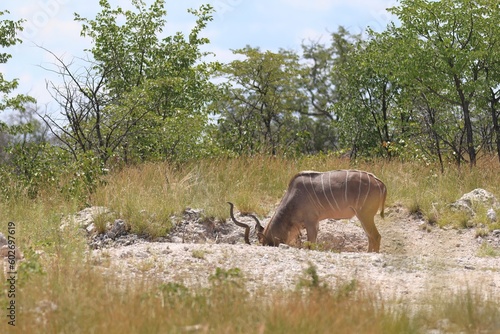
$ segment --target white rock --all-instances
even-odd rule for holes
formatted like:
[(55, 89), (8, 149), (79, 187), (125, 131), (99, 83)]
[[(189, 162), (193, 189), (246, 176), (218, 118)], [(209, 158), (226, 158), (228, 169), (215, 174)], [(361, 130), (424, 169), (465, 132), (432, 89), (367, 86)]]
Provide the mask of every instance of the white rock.
[(175, 236), (174, 235), (171, 239), (171, 242), (174, 243), (183, 243), (183, 239), (179, 237)]
[(94, 223), (91, 223), (90, 225), (86, 227), (86, 230), (88, 234), (91, 234), (95, 232), (96, 231), (96, 227)]
[(1, 247), (5, 245), (7, 245), (7, 240), (3, 234), (3, 233), (0, 232), (0, 247)]
[(487, 212), (487, 213), (488, 220), (489, 218), (491, 222), (495, 222), (497, 221), (497, 217), (496, 212), (492, 209), (494, 208), (490, 208)]
[(499, 207), (498, 201), (495, 196), (491, 193), (481, 188), (477, 188), (470, 192), (465, 194), (458, 200), (450, 205), (454, 209), (463, 211), (467, 212), (472, 216), (476, 215), (473, 209), (473, 203), (494, 207), (494, 208)]
[(150, 256), (151, 255), (146, 252), (140, 251), (136, 253), (135, 252), (135, 257), (138, 258), (149, 258)]

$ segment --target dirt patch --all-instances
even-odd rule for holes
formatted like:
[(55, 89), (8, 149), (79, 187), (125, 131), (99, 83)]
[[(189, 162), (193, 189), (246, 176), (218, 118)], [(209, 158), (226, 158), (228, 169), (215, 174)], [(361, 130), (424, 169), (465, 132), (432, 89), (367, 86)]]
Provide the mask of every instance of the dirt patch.
[[(366, 253), (367, 239), (357, 220), (321, 221), (318, 241), (320, 250), (310, 250), (286, 246), (276, 247), (258, 247), (253, 229), (251, 235), (252, 246), (243, 243), (243, 231), (229, 221), (220, 221), (204, 218), (201, 211), (189, 209), (177, 220), (178, 224), (167, 237), (153, 243), (134, 236), (131, 244), (112, 243), (91, 251), (95, 265), (106, 273), (119, 276), (126, 280), (176, 281), (188, 286), (206, 286), (210, 275), (218, 268), (226, 269), (241, 268), (248, 290), (253, 291), (269, 286), (285, 289), (294, 289), (308, 267), (315, 266), (320, 279), (330, 286), (355, 280), (362, 286), (379, 289), (382, 299), (416, 301), (424, 295), (438, 291), (444, 293), (473, 288), (489, 298), (500, 298), (500, 270), (498, 257), (478, 257), (481, 246), (485, 244), (492, 250), (500, 249), (500, 230), (484, 236), (476, 236), (476, 229), (457, 230), (428, 226), (423, 219), (410, 215), (401, 207), (391, 207), (386, 210), (386, 219), (377, 218), (376, 222), (382, 238), (380, 254)], [(253, 225), (253, 219), (239, 216), (239, 219)]]

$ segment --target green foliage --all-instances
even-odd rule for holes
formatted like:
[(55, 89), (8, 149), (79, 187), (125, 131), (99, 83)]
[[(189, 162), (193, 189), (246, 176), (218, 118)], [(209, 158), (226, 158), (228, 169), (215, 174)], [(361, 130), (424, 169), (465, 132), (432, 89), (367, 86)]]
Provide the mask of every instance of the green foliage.
[(304, 75), (302, 84), (306, 90), (311, 102), (306, 113), (317, 118), (321, 122), (338, 120), (338, 115), (333, 112), (334, 105), (342, 99), (342, 94), (339, 89), (348, 84), (345, 79), (337, 68), (348, 62), (357, 45), (361, 40), (361, 36), (350, 34), (344, 27), (339, 26), (337, 31), (332, 33), (330, 37), (331, 41), (329, 45), (325, 45), (318, 42), (303, 43), (302, 46), (303, 51), (302, 56), (305, 61), (306, 76)]
[(480, 248), (478, 250), (477, 255), (481, 257), (500, 257), (500, 249), (494, 247), (486, 241), (483, 241), (481, 244)]
[[(18, 86), (18, 80), (16, 79), (9, 81), (5, 79), (2, 73), (0, 73), (0, 94), (2, 94), (2, 98), (0, 100), (0, 112), (7, 110), (24, 110), (24, 105), (28, 103), (35, 102), (34, 98), (26, 95), (20, 94), (13, 96), (9, 96)], [(3, 15), (8, 14), (8, 11), (0, 11), (0, 47), (5, 48), (16, 45), (22, 41), (16, 36), (19, 31), (22, 31), (22, 20), (16, 21), (1, 19)], [(11, 57), (10, 53), (2, 52), (0, 54), (0, 64), (6, 64)], [(0, 121), (0, 133), (5, 131), (9, 128), (4, 122)]]
[(363, 40), (358, 36), (352, 36), (341, 27), (332, 36), (332, 45), (327, 47), (318, 43), (304, 48), (304, 58), (312, 62), (309, 75), (301, 87), (305, 87), (317, 114), (330, 118), (334, 121), (335, 133), (339, 152), (349, 151), (351, 157), (371, 157), (375, 156), (396, 157), (402, 160), (420, 160), (425, 163), (439, 161), (442, 171), (449, 160), (459, 164), (465, 161), (475, 164), (477, 152), (487, 150), (500, 152), (499, 95), (500, 69), (496, 60), (500, 51), (498, 28), (493, 18), (498, 18), (498, 3), (490, 0), (482, 0), (479, 5), (468, 0), (458, 1), (404, 1), (388, 11), (397, 16), (400, 25), (391, 24), (385, 31), (378, 33), (369, 30), (369, 39)]
[(91, 152), (79, 156), (79, 160), (74, 161), (66, 151), (57, 146), (52, 145), (46, 142), (25, 142), (12, 144), (9, 149), (8, 160), (0, 165), (0, 190), (3, 200), (7, 200), (26, 197), (33, 199), (56, 192), (65, 197), (81, 203), (85, 202), (101, 183), (105, 171), (100, 162)]
[(190, 290), (185, 286), (179, 283), (167, 282), (168, 283), (163, 283), (159, 285), (158, 290), (158, 297), (161, 298), (162, 302), (173, 307), (182, 303), (186, 305), (190, 302), (192, 298), (192, 294)]
[(30, 248), (23, 251), (24, 259), (19, 264), (17, 268), (19, 286), (21, 287), (29, 282), (34, 276), (41, 275), (45, 275), (46, 273), (44, 270), (40, 257), (40, 254), (36, 253), (34, 249)]
[(383, 44), (375, 43), (358, 42), (347, 60), (335, 67), (342, 79), (342, 85), (338, 87), (340, 98), (338, 102), (334, 107), (334, 111), (338, 118), (339, 139), (342, 147), (350, 148), (352, 157), (362, 156), (387, 155), (387, 143), (394, 141), (394, 132), (398, 129), (392, 119), (398, 119), (395, 114), (396, 110), (394, 106), (395, 93), (398, 89), (397, 84), (390, 77), (380, 60), (384, 57)]
[[(36, 110), (29, 105), (36, 101), (31, 97), (23, 95), (17, 95), (9, 98), (10, 93), (18, 87), (18, 80), (8, 81), (0, 74), (0, 92), (3, 96), (0, 106), (0, 112), (4, 110), (15, 111), (19, 112), (12, 117), (16, 122), (9, 126), (0, 121), (0, 134), (7, 139), (2, 148), (5, 152), (0, 165), (0, 189), (3, 201), (27, 195), (30, 198), (35, 198), (48, 189), (60, 186), (64, 189), (69, 182), (69, 193), (72, 197), (77, 192), (86, 192), (86, 197), (95, 187), (98, 177), (86, 158), (80, 161), (78, 166), (72, 166), (69, 155), (58, 146), (49, 143), (45, 135), (46, 130), (35, 117)], [(0, 20), (0, 46), (5, 47), (14, 45), (20, 41), (16, 36), (17, 31), (22, 30), (22, 21)], [(10, 55), (3, 52), (0, 56), (0, 63), (6, 63)], [(63, 179), (76, 169), (78, 170), (70, 181)], [(0, 12), (1, 17), (7, 12)]]
[(209, 281), (215, 286), (229, 286), (241, 287), (242, 281), (241, 283), (243, 277), (240, 269), (236, 268), (224, 269), (217, 267), (215, 273), (209, 276)]
[(212, 73), (219, 67), (218, 63), (205, 62), (210, 54), (200, 49), (210, 41), (199, 35), (212, 19), (212, 7), (204, 4), (197, 10), (189, 10), (196, 18), (196, 23), (187, 37), (181, 31), (171, 36), (161, 37), (166, 25), (164, 1), (158, 0), (148, 7), (144, 1), (136, 0), (132, 1), (135, 10), (125, 10), (120, 7), (112, 8), (108, 1), (100, 0), (101, 12), (93, 19), (86, 19), (75, 13), (75, 20), (82, 23), (82, 35), (91, 38), (93, 45), (89, 51), (93, 59), (88, 60), (86, 67), (76, 69), (49, 51), (56, 59), (56, 70), (64, 79), (63, 86), (51, 83), (53, 96), (60, 104), (65, 121), (65, 126), (45, 114), (45, 120), (59, 139), (76, 160), (93, 154), (101, 163), (126, 164), (142, 161), (160, 160), (183, 161), (209, 155), (215, 150), (207, 130), (209, 123), (207, 104), (217, 95), (217, 86), (210, 81)]
[(297, 282), (297, 287), (299, 290), (303, 288), (316, 289), (327, 289), (327, 285), (325, 284), (320, 284), (320, 280), (317, 272), (317, 268), (312, 264), (310, 263), (308, 268), (304, 271), (304, 276), (306, 277), (300, 277), (298, 283)]
[[(233, 52), (241, 58), (223, 66), (216, 62), (205, 62), (209, 53), (201, 51), (210, 41), (200, 35), (212, 18), (213, 9), (207, 4), (190, 11), (196, 18), (196, 23), (187, 36), (180, 32), (162, 38), (166, 25), (165, 1), (156, 0), (149, 6), (142, 0), (132, 0), (133, 10), (113, 8), (107, 0), (100, 0), (101, 11), (93, 20), (76, 15), (75, 19), (82, 24), (82, 35), (92, 38), (92, 58), (84, 72), (66, 72), (70, 69), (62, 65), (62, 72), (78, 89), (69, 94), (73, 103), (63, 105), (63, 113), (71, 126), (58, 128), (59, 136), (75, 159), (91, 150), (103, 163), (124, 164), (157, 160), (184, 161), (206, 157), (267, 153), (292, 156), (321, 152), (366, 159), (376, 157), (397, 158), (403, 161), (439, 162), (442, 173), (450, 160), (459, 165), (466, 161), (475, 164), (477, 153), (483, 150), (500, 152), (499, 97), (500, 68), (496, 60), (500, 52), (499, 28), (493, 23), (498, 14), (494, 0), (480, 0), (481, 6), (472, 6), (470, 1), (403, 1), (389, 11), (396, 15), (401, 25), (390, 24), (382, 33), (370, 32), (367, 41), (341, 27), (331, 35), (330, 44), (312, 43), (303, 45), (302, 54), (282, 49), (275, 53), (248, 46)], [(55, 93), (60, 102), (67, 100), (63, 89)], [(216, 72), (224, 82), (217, 85), (211, 80)]]
[(13, 198), (26, 195), (31, 198), (36, 198), (48, 187), (54, 186), (60, 182), (61, 177), (66, 170), (64, 166), (71, 163), (69, 155), (59, 147), (50, 143), (47, 134), (47, 130), (36, 117), (36, 110), (29, 105), (27, 109), (11, 115), (8, 133), (4, 133), (4, 153), (0, 161), (0, 178), (3, 182), (0, 187), (0, 191), (6, 198)]
[(93, 152), (88, 152), (79, 156), (79, 159), (69, 166), (70, 176), (62, 190), (66, 194), (72, 198), (76, 198), (83, 201), (96, 190), (97, 186), (101, 184), (103, 174), (104, 176), (105, 171), (99, 158), (94, 155)]
[(218, 120), (219, 130), (219, 141), (227, 150), (240, 154), (270, 153), (271, 155), (293, 153), (299, 152), (308, 136), (307, 123), (301, 122), (301, 117), (296, 115), (304, 108), (306, 96), (297, 79), (302, 75), (303, 71), (299, 63), (299, 56), (292, 52), (281, 50), (277, 53), (268, 51), (262, 52), (257, 48), (247, 47), (233, 51), (234, 54), (244, 56), (244, 60), (235, 60), (222, 68), (221, 73), (227, 80), (223, 94), (212, 106), (213, 110), (221, 114)]
[[(64, 172), (64, 167), (70, 163), (69, 157), (64, 151), (57, 147), (45, 142), (40, 143), (32, 142), (24, 142), (22, 143), (15, 143), (10, 147), (8, 164), (3, 166), (7, 171), (18, 183), (21, 188), (11, 188), (12, 192), (5, 188), (3, 189), (5, 194), (11, 193), (10, 196), (15, 195), (19, 191), (26, 191), (29, 197), (36, 198), (46, 186), (58, 184)], [(9, 183), (3, 183), (7, 187)]]
[[(390, 63), (397, 79), (409, 87), (412, 94), (426, 105), (427, 119), (434, 135), (436, 144), (445, 143), (454, 149), (453, 153), (458, 155), (457, 162), (460, 163), (465, 153), (473, 166), (476, 162), (476, 156), (478, 148), (477, 141), (481, 139), (475, 134), (485, 125), (483, 120), (492, 119), (494, 124), (498, 124), (496, 120), (498, 97), (490, 99), (491, 93), (497, 91), (499, 81), (497, 64), (495, 60), (500, 49), (500, 41), (498, 37), (498, 27), (494, 22), (499, 18), (498, 2), (490, 0), (483, 0), (478, 3), (469, 0), (453, 1), (421, 1), (401, 1), (400, 5), (389, 10), (402, 24), (397, 28), (394, 24), (385, 32), (377, 36), (377, 41), (386, 36), (396, 44), (393, 59)], [(448, 137), (451, 129), (456, 132), (450, 136), (462, 138), (457, 150), (456, 144), (444, 136), (443, 132), (446, 122), (440, 114), (452, 116), (455, 120), (447, 123), (452, 125), (460, 124), (456, 129), (451, 128), (447, 131)], [(493, 102), (492, 118), (485, 112), (484, 101)], [(492, 78), (491, 73), (497, 73)]]

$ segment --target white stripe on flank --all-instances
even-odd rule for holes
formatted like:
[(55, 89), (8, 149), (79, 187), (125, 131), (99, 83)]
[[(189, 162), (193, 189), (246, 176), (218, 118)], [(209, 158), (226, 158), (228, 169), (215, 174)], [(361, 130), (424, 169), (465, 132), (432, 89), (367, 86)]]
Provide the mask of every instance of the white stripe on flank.
[[(322, 173), (321, 176), (321, 182), (324, 196), (328, 202), (332, 210), (335, 211), (335, 210), (326, 193), (325, 190), (324, 186), (324, 182), (323, 178), (325, 173)], [(331, 190), (331, 187), (330, 188)]]
[(361, 207), (364, 207), (364, 205), (367, 199), (370, 192), (371, 184), (371, 180), (370, 178), (372, 174), (368, 174), (368, 189), (365, 196), (363, 203)]
[(383, 197), (384, 190), (383, 192), (383, 189), (381, 187), (380, 181), (379, 183), (378, 181), (377, 183), (379, 190), (379, 191)]
[(309, 181), (310, 183), (314, 194), (320, 207), (324, 210), (325, 210), (325, 209), (319, 198), (317, 193), (316, 192), (315, 190), (314, 192), (314, 185), (312, 180), (312, 176), (310, 173), (309, 177)]
[(348, 188), (347, 189), (348, 176), (349, 172), (350, 171), (346, 170), (346, 174), (345, 187), (345, 202), (347, 205), (347, 190)]
[(333, 195), (333, 190), (331, 184), (331, 174), (334, 172), (330, 172), (329, 175), (330, 192), (331, 195), (333, 200), (334, 200), (338, 210), (341, 211), (340, 208), (340, 207), (336, 199), (334, 193)]
[(356, 208), (359, 208), (359, 200), (361, 192), (362, 178), (362, 174), (363, 176), (364, 172), (358, 171), (359, 175), (359, 179), (358, 194), (356, 202)]
[(304, 181), (304, 177), (301, 176), (303, 186), (307, 192), (308, 196), (312, 203), (316, 202), (314, 200), (314, 199), (311, 194)]

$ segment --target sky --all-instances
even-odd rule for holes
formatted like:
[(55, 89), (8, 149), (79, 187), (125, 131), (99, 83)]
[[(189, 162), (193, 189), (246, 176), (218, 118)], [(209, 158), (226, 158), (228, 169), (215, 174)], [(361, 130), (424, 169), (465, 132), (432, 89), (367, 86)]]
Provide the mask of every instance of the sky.
[[(210, 45), (206, 46), (207, 51), (214, 52), (217, 60), (225, 63), (235, 59), (231, 50), (242, 48), (248, 45), (265, 50), (277, 51), (281, 48), (301, 51), (301, 44), (310, 40), (327, 44), (331, 32), (336, 32), (339, 26), (343, 26), (353, 33), (365, 33), (368, 27), (378, 31), (383, 31), (392, 18), (385, 9), (397, 5), (396, 0), (243, 0), (166, 0), (167, 22), (165, 32), (170, 35), (178, 31), (188, 33), (195, 24), (195, 17), (187, 12), (187, 8), (198, 8), (202, 4), (211, 4), (215, 9), (214, 19), (205, 29), (203, 34), (210, 39)], [(38, 107), (51, 109), (55, 106), (46, 87), (46, 81), (60, 82), (60, 78), (45, 69), (55, 63), (54, 57), (40, 47), (47, 49), (68, 62), (86, 55), (84, 50), (91, 47), (91, 41), (80, 36), (81, 24), (74, 21), (74, 12), (85, 18), (93, 19), (100, 10), (99, 0), (32, 0), (28, 1), (3, 1), (0, 11), (8, 10), (11, 14), (2, 16), (0, 19), (25, 20), (24, 24), (25, 30), (18, 35), (24, 42), (1, 52), (8, 52), (13, 56), (7, 64), (0, 65), (0, 70), (7, 80), (19, 79), (20, 86), (16, 93), (28, 94), (36, 98)], [(113, 7), (119, 6), (125, 9), (132, 9), (131, 0), (108, 0)], [(144, 0), (148, 5), (154, 0)]]

